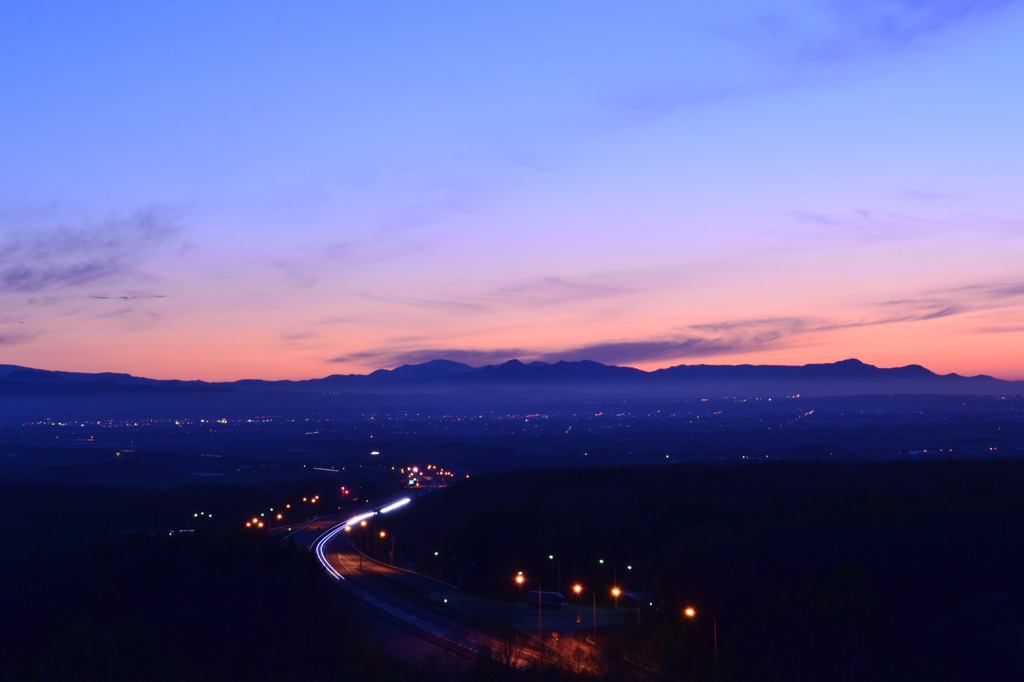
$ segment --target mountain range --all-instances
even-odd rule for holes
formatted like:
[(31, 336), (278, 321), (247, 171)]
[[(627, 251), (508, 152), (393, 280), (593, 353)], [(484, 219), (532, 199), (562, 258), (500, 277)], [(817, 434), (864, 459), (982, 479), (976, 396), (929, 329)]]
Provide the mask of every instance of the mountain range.
[(96, 411), (139, 414), (140, 410), (162, 413), (205, 411), (274, 413), (299, 410), (354, 409), (367, 406), (390, 407), (485, 402), (522, 405), (563, 400), (780, 396), (921, 395), (1024, 395), (1024, 381), (1006, 381), (987, 376), (938, 375), (918, 365), (884, 369), (853, 359), (830, 363), (795, 366), (773, 365), (680, 365), (648, 372), (633, 368), (584, 361), (547, 363), (511, 361), (481, 367), (440, 359), (359, 375), (333, 375), (317, 379), (294, 381), (243, 380), (231, 382), (212, 382), (151, 379), (116, 373), (85, 373), (43, 370), (13, 365), (0, 365), (0, 398), (5, 406), (0, 418), (44, 414), (66, 414), (94, 406)]

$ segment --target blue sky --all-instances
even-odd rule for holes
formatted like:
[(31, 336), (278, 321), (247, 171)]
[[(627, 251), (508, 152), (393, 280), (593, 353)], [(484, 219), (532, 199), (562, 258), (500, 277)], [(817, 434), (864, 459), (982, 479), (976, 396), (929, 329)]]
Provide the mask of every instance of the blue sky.
[(0, 42), (4, 181), (0, 186), (0, 351), (4, 362), (62, 370), (117, 371), (172, 378), (307, 378), (445, 356), (478, 364), (509, 359), (589, 359), (648, 368), (695, 362), (804, 363), (856, 357), (884, 366), (919, 363), (936, 370), (1024, 378), (1024, 296), (1022, 215), (1024, 14), (1020, 2), (738, 1), (694, 9), (682, 3), (380, 3), (182, 2), (171, 4), (41, 2), (4, 8)]

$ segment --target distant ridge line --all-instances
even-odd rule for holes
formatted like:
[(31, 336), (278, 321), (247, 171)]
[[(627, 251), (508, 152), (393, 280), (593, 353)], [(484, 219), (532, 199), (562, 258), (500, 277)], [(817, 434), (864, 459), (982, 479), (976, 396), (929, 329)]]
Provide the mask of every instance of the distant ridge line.
[(459, 389), (517, 389), (542, 388), (639, 397), (648, 393), (661, 396), (666, 394), (733, 393), (739, 395), (788, 394), (845, 395), (868, 393), (1015, 395), (1024, 393), (1023, 381), (1007, 381), (984, 375), (966, 377), (955, 373), (939, 375), (918, 364), (883, 369), (852, 358), (836, 362), (799, 365), (734, 365), (684, 364), (650, 371), (589, 361), (523, 362), (516, 360), (474, 367), (461, 362), (439, 359), (374, 371), (368, 374), (329, 375), (318, 379), (294, 380), (247, 379), (228, 382), (215, 382), (149, 379), (122, 373), (90, 373), (44, 370), (12, 365), (0, 365), (0, 382), (56, 387), (86, 384), (127, 387), (196, 388), (206, 387), (237, 391), (312, 391), (354, 393), (379, 393), (444, 392)]

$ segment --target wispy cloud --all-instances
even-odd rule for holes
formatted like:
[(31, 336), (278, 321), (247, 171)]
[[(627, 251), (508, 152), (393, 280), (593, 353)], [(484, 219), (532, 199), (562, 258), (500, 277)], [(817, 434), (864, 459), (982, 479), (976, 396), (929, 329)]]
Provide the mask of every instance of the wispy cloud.
[(1, 332), (0, 335), (0, 346), (6, 346), (22, 344), (27, 342), (36, 337), (38, 333)]
[(775, 6), (752, 22), (736, 29), (737, 36), (749, 41), (764, 54), (790, 58), (803, 64), (814, 63), (830, 64), (911, 49), (928, 39), (969, 27), (973, 22), (997, 15), (999, 11), (1019, 3), (1015, 0), (823, 0), (799, 5)]
[(116, 296), (108, 295), (94, 295), (88, 296), (88, 298), (102, 300), (115, 300), (126, 301), (148, 299), (153, 299), (166, 298), (166, 295), (154, 294), (127, 294)]
[(378, 302), (420, 308), (429, 308), (471, 312), (477, 311), (481, 308), (479, 304), (467, 301), (438, 298), (423, 298), (376, 294), (366, 291), (356, 291), (355, 294), (361, 297)]
[(1015, 333), (1024, 332), (1024, 325), (1018, 325), (1014, 326), (1005, 326), (983, 327), (979, 327), (972, 330), (978, 333), (992, 334)]
[(533, 358), (545, 361), (570, 360), (591, 360), (605, 364), (626, 364), (697, 357), (704, 357), (739, 354), (776, 348), (784, 344), (787, 340), (783, 334), (771, 331), (750, 334), (727, 335), (711, 337), (677, 337), (645, 341), (623, 341), (592, 344), (561, 351), (539, 354)]
[(843, 325), (836, 325), (822, 328), (838, 328), (854, 326), (867, 326), (905, 322), (922, 321), (942, 318), (961, 314), (970, 311), (972, 306), (963, 302), (956, 302), (945, 299), (909, 299), (890, 301), (879, 304), (882, 309), (893, 309), (898, 311), (890, 315), (858, 323), (851, 323)]
[[(832, 79), (839, 68), (922, 48), (942, 36), (968, 29), (974, 24), (999, 17), (1001, 11), (1021, 3), (1017, 0), (808, 0), (804, 2), (768, 3), (764, 9), (747, 10), (737, 19), (724, 14), (705, 31), (745, 54), (756, 54), (755, 68), (718, 69), (719, 77), (713, 82), (683, 79), (639, 92), (624, 94), (614, 100), (616, 107), (640, 118), (671, 114), (679, 110), (731, 100), (751, 98), (781, 90), (812, 86)], [(682, 73), (704, 74), (704, 70), (680, 69)], [(723, 14), (730, 11), (722, 5)]]
[(932, 240), (941, 235), (962, 235), (974, 238), (981, 236), (1010, 243), (1016, 248), (1020, 241), (1024, 222), (1019, 216), (994, 213), (969, 197), (935, 194), (922, 198), (903, 193), (894, 197), (900, 204), (899, 208), (858, 208), (834, 211), (799, 208), (786, 211), (782, 214), (789, 219), (789, 224), (777, 229), (784, 233), (793, 234), (802, 239), (814, 239), (834, 244), (837, 239), (860, 243), (876, 243), (893, 240)]
[[(971, 313), (981, 313), (1019, 308), (1024, 301), (1024, 282), (991, 282), (965, 285), (923, 293), (920, 297), (885, 301), (875, 305), (882, 315), (876, 318), (858, 323), (857, 327), (872, 324), (886, 324), (929, 320)], [(829, 328), (835, 328), (840, 325), (834, 325)], [(851, 323), (842, 326), (853, 326)]]
[(359, 296), (380, 302), (419, 308), (432, 308), (475, 313), (492, 309), (511, 308), (537, 308), (575, 302), (619, 297), (635, 293), (633, 288), (605, 283), (600, 280), (605, 278), (595, 276), (579, 279), (571, 279), (555, 276), (550, 276), (529, 280), (524, 280), (484, 290), (474, 294), (440, 295), (429, 297), (409, 297), (377, 294), (365, 291), (355, 292)]
[(779, 318), (764, 318), (741, 320), (718, 321), (687, 326), (685, 329), (714, 334), (724, 332), (734, 332), (738, 330), (765, 329), (771, 329), (779, 331), (787, 330), (791, 332), (805, 331), (810, 325), (821, 324), (821, 321), (814, 321), (809, 318), (791, 317), (783, 317)]
[(327, 360), (331, 363), (376, 363), (377, 367), (394, 367), (404, 364), (416, 364), (438, 359), (444, 359), (476, 366), (501, 363), (516, 358), (532, 356), (531, 352), (520, 348), (510, 348), (487, 350), (440, 348), (405, 350), (385, 350), (365, 351), (343, 355)]
[(928, 298), (912, 299), (908, 298), (877, 303), (871, 306), (878, 314), (851, 320), (831, 319), (816, 317), (786, 317), (720, 321), (690, 325), (686, 329), (709, 334), (715, 334), (725, 332), (775, 336), (779, 341), (819, 332), (931, 320), (965, 313), (971, 310), (971, 306), (942, 298)]
[(614, 286), (589, 280), (568, 280), (562, 277), (552, 276), (506, 285), (485, 293), (480, 299), (507, 302), (518, 306), (535, 307), (585, 300), (616, 297), (632, 293), (631, 289), (619, 286)]
[(106, 319), (115, 318), (130, 319), (134, 321), (144, 320), (149, 321), (156, 319), (160, 319), (161, 316), (155, 312), (147, 310), (143, 310), (129, 306), (99, 312), (93, 315), (93, 319)]
[(31, 294), (66, 290), (87, 285), (108, 284), (139, 273), (140, 265), (151, 252), (167, 243), (178, 231), (166, 211), (149, 209), (129, 215), (76, 226), (60, 225), (48, 228), (14, 232), (7, 237), (0, 248), (0, 293)]
[(859, 241), (877, 242), (884, 240), (933, 235), (937, 229), (955, 229), (962, 226), (959, 222), (946, 218), (940, 219), (928, 216), (912, 215), (884, 210), (859, 208), (841, 212), (833, 212), (798, 209), (789, 211), (785, 214), (796, 223), (805, 227), (800, 232), (801, 237), (815, 237), (825, 240), (833, 241), (838, 237), (844, 237)]
[(996, 301), (1014, 298), (1024, 295), (1024, 282), (1003, 282), (999, 283), (985, 283), (960, 286), (949, 291), (965, 295), (969, 297), (989, 301)]

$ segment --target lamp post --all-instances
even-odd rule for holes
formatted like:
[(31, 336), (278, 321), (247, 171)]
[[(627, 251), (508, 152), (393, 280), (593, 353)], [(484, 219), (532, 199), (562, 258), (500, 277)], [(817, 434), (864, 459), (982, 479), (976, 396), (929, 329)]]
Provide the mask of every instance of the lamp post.
[(530, 578), (526, 578), (521, 572), (515, 576), (515, 582), (520, 585), (522, 585), (528, 580), (536, 584), (538, 593), (537, 604), (538, 602), (538, 642), (543, 648), (544, 642), (542, 632), (542, 619), (543, 591), (540, 584), (537, 580)]
[(363, 568), (363, 557), (365, 541), (365, 530), (368, 522), (365, 519), (360, 521), (359, 544), (358, 555), (359, 553), (359, 571), (361, 572)]
[(618, 596), (619, 597), (622, 591), (618, 586), (614, 586), (610, 591), (614, 599), (614, 606), (617, 611)]
[[(592, 644), (596, 647), (596, 593), (594, 590), (590, 590), (593, 598), (593, 629)], [(576, 595), (580, 595), (584, 589), (582, 585), (577, 583), (573, 585), (573, 591)]]
[(703, 615), (706, 616), (712, 620), (713, 628), (713, 648), (715, 671), (716, 678), (718, 674), (717, 633), (717, 620), (713, 615), (705, 611), (700, 611), (692, 607), (686, 607), (683, 612), (686, 617), (694, 619), (699, 615)]
[(556, 592), (560, 592), (561, 588), (561, 576), (560, 557), (556, 557), (553, 553), (546, 556), (550, 560), (555, 560), (557, 563), (557, 577)]
[[(618, 584), (617, 575), (617, 565), (614, 561), (610, 561), (613, 568), (613, 584), (616, 585)], [(598, 560), (599, 565), (604, 565), (606, 562), (604, 558)]]

